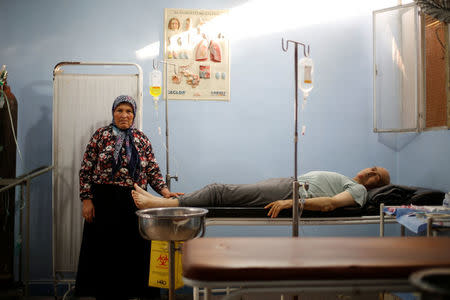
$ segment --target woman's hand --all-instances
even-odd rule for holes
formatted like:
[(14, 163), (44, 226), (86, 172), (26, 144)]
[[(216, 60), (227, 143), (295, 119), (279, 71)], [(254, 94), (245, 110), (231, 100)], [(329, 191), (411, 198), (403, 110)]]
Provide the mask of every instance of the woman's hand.
[(164, 198), (168, 198), (177, 197), (181, 195), (184, 195), (184, 193), (178, 193), (170, 192), (170, 190), (166, 188), (163, 188), (160, 193)]
[(83, 218), (89, 223), (91, 223), (93, 220), (95, 216), (95, 208), (91, 199), (85, 199), (81, 202), (83, 202), (82, 213)]
[(279, 214), (281, 210), (289, 208), (292, 208), (293, 204), (293, 200), (291, 199), (287, 199), (289, 200), (278, 200), (271, 203), (270, 203), (263, 208), (267, 209), (271, 208), (270, 209), (267, 215), (271, 217), (272, 218), (276, 218)]

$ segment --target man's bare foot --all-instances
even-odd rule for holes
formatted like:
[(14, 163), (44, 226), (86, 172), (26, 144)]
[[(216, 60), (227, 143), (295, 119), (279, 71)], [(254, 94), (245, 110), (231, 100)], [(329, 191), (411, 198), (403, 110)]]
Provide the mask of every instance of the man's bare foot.
[(134, 187), (134, 188), (139, 194), (148, 195), (146, 196), (150, 195), (151, 195), (151, 194), (147, 192), (147, 191), (143, 189), (138, 185), (135, 182)]
[(151, 208), (156, 207), (154, 201), (152, 201), (151, 197), (149, 197), (136, 191), (137, 190), (132, 190), (131, 193), (132, 193), (132, 197), (134, 201), (136, 206), (140, 209)]
[(169, 207), (178, 207), (179, 203), (177, 198), (163, 198), (155, 196), (147, 192), (135, 184), (135, 190), (131, 190), (133, 200), (134, 200), (136, 206), (140, 209), (150, 208)]

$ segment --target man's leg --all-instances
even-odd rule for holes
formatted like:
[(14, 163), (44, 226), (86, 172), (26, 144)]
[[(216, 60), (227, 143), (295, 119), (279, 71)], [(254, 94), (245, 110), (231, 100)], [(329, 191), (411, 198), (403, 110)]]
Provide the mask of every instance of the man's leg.
[(163, 198), (154, 196), (139, 187), (135, 184), (135, 189), (132, 193), (133, 198), (138, 208), (163, 207), (175, 207), (179, 206), (194, 207), (263, 207), (269, 203), (274, 201), (292, 198), (292, 178), (272, 178), (253, 184), (210, 184), (201, 189), (191, 193), (183, 195), (178, 198)]
[(179, 206), (204, 207), (263, 207), (270, 202), (282, 199), (287, 199), (292, 197), (292, 185), (293, 179), (289, 178), (276, 178), (266, 180), (253, 184), (210, 184), (199, 190), (179, 197)]

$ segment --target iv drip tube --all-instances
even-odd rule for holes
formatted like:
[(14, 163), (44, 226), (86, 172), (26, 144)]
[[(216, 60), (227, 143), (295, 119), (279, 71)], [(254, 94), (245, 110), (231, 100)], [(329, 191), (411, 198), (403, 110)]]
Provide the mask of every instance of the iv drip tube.
[[(158, 62), (160, 63), (164, 64), (165, 68), (165, 77), (166, 81), (164, 87), (165, 109), (165, 126), (166, 146), (165, 144), (166, 152), (166, 183), (169, 190), (170, 190), (171, 184), (171, 180), (174, 179), (178, 182), (178, 176), (172, 176), (170, 175), (169, 166), (169, 133), (168, 112), (168, 104), (167, 89), (168, 77), (167, 66), (169, 65), (173, 65), (175, 74), (178, 73), (176, 69), (177, 65), (163, 60), (163, 61)], [(153, 60), (153, 69), (156, 69), (158, 63)]]
[[(299, 185), (297, 173), (298, 165), (297, 159), (298, 153), (298, 88), (298, 45), (303, 45), (303, 50), (304, 56), (309, 56), (310, 51), (309, 44), (306, 53), (306, 48), (305, 44), (291, 40), (287, 40), (285, 45), (283, 37), (282, 40), (282, 50), (287, 53), (289, 43), (293, 43), (295, 46), (294, 60), (295, 76), (295, 91), (294, 114), (294, 171), (293, 194), (293, 211), (292, 216), (293, 220), (292, 225), (292, 237), (299, 237), (299, 216), (298, 212), (299, 202)], [(303, 210), (303, 200), (301, 204)]]
[[(178, 73), (176, 69), (177, 65), (163, 60), (159, 62), (165, 65), (165, 77), (166, 81), (164, 87), (165, 109), (165, 123), (166, 127), (165, 131), (166, 139), (166, 183), (169, 190), (171, 185), (171, 179), (178, 181), (178, 176), (171, 176), (169, 170), (169, 144), (168, 109), (168, 105), (167, 88), (168, 78), (167, 65), (173, 65), (175, 74)], [(169, 241), (169, 287), (168, 291), (169, 295), (169, 300), (175, 300), (175, 245), (174, 241)], [(153, 69), (156, 69), (157, 63), (155, 66), (155, 60), (153, 60)]]

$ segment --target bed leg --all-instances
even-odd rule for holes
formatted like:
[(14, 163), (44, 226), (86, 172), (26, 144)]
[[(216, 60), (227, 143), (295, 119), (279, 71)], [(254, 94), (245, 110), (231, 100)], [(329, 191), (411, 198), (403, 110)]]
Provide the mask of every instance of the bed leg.
[(434, 218), (431, 217), (427, 218), (427, 237), (433, 236), (432, 235), (432, 229), (433, 219)]
[(383, 237), (384, 235), (384, 203), (381, 203), (380, 206), (380, 237)]
[(211, 288), (204, 288), (204, 300), (210, 300), (211, 298)]
[(199, 287), (194, 286), (193, 289), (193, 300), (199, 300)]

